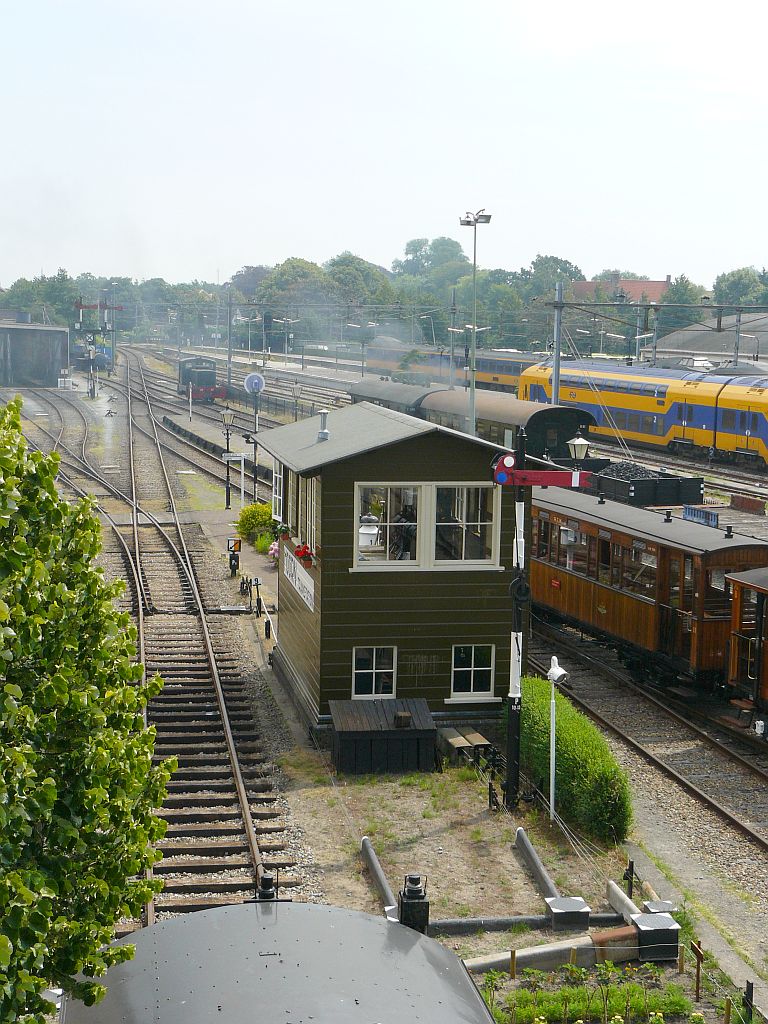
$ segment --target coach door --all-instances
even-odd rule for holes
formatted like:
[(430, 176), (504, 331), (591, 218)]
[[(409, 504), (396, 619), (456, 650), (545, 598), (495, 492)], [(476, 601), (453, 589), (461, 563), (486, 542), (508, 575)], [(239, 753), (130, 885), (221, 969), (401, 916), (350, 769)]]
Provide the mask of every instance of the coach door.
[(737, 424), (736, 450), (744, 452), (757, 452), (758, 444), (758, 411), (748, 405), (747, 410), (739, 410), (736, 414)]
[(669, 550), (666, 554), (667, 564), (666, 582), (662, 582), (659, 601), (660, 625), (660, 650), (673, 656), (688, 661), (690, 657), (692, 628), (692, 617), (694, 590), (694, 577), (693, 560), (691, 556)]

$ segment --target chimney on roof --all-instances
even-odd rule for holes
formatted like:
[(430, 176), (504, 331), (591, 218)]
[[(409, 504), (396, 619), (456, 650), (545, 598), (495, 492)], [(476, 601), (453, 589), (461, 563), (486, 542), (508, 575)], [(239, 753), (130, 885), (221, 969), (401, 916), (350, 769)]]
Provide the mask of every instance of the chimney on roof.
[(671, 276), (669, 273), (666, 277), (666, 283), (667, 285), (671, 285)]
[(324, 409), (319, 412), (320, 418), (320, 429), (317, 436), (318, 442), (328, 441), (330, 435), (327, 427), (328, 409)]

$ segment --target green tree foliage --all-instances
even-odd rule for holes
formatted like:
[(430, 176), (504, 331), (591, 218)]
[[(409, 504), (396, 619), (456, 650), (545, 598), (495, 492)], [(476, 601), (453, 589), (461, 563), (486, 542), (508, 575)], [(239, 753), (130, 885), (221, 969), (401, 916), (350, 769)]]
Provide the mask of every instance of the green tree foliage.
[(718, 275), (715, 281), (714, 290), (714, 299), (717, 304), (730, 305), (742, 305), (759, 304), (766, 301), (766, 287), (755, 267), (745, 267)]
[[(631, 802), (629, 784), (625, 773), (620, 769), (599, 730), (561, 694), (556, 693), (556, 794), (557, 808), (564, 816), (572, 819), (586, 832), (599, 838), (619, 842), (626, 838), (631, 822)], [(521, 760), (525, 769), (537, 784), (545, 788), (549, 767), (550, 682), (537, 677), (527, 677), (522, 680)]]
[(672, 283), (664, 294), (662, 301), (663, 305), (672, 304), (693, 305), (701, 308), (687, 309), (661, 309), (659, 313), (659, 332), (660, 337), (682, 328), (701, 321), (702, 317), (706, 312), (706, 307), (701, 307), (700, 300), (706, 291), (702, 286), (694, 284), (684, 275), (679, 275)]
[(394, 302), (395, 294), (389, 279), (389, 275), (385, 270), (346, 251), (326, 263), (324, 268), (347, 302), (358, 304), (390, 304)]
[(624, 271), (617, 269), (612, 270), (606, 269), (592, 277), (590, 281), (611, 283), (617, 279), (644, 281), (650, 280), (647, 275), (641, 275), (631, 271)]
[(135, 631), (127, 614), (118, 612), (112, 601), (123, 585), (108, 586), (91, 562), (99, 547), (99, 523), (88, 500), (71, 506), (58, 497), (54, 483), (59, 458), (28, 451), (20, 427), (21, 400), (15, 399), (0, 414), (0, 905), (0, 1022), (42, 1022), (49, 1004), (40, 996), (47, 983), (56, 983), (91, 1004), (105, 991), (92, 979), (112, 965), (132, 957), (133, 947), (108, 947), (114, 923), (122, 914), (136, 915), (159, 884), (145, 880), (142, 873), (160, 857), (150, 846), (163, 834), (164, 824), (152, 811), (162, 803), (172, 764), (153, 766), (154, 731), (144, 729), (143, 710), (149, 697), (160, 690), (160, 680), (142, 681), (142, 667), (135, 662)]
[(246, 266), (232, 276), (231, 280), (234, 287), (246, 298), (253, 298), (256, 294), (258, 287), (271, 271), (270, 267), (261, 265), (259, 266)]

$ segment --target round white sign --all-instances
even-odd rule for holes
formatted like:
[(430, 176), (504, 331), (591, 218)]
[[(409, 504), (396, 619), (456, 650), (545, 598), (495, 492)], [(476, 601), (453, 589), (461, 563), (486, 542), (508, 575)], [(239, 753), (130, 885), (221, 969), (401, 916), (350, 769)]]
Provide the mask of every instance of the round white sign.
[(254, 372), (247, 375), (244, 380), (243, 385), (247, 393), (252, 394), (258, 394), (265, 389), (266, 383), (264, 376), (256, 372)]

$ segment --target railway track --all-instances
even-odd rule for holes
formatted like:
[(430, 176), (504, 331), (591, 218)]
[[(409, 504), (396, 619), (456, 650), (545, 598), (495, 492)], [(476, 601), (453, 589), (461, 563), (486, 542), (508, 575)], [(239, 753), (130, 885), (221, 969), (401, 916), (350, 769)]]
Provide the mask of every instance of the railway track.
[[(155, 759), (176, 758), (177, 764), (161, 814), (168, 826), (160, 847), (164, 855), (153, 871), (164, 880), (164, 889), (146, 910), (143, 923), (151, 923), (159, 916), (182, 913), (252, 898), (260, 878), (282, 868), (281, 885), (296, 883), (295, 858), (285, 853), (285, 824), (272, 783), (273, 772), (239, 667), (239, 645), (233, 617), (223, 613), (215, 580), (221, 565), (211, 557), (198, 524), (183, 525), (157, 430), (151, 399), (141, 383), (134, 385), (126, 363), (124, 397), (118, 400), (126, 425), (120, 465), (96, 466), (87, 458), (88, 419), (77, 401), (35, 391), (34, 402), (46, 405), (47, 416), (32, 417), (31, 440), (44, 450), (59, 449), (62, 460), (61, 480), (74, 495), (96, 491), (101, 510), (113, 529), (105, 531), (102, 561), (109, 573), (129, 580), (124, 602), (133, 614), (138, 628), (138, 655), (149, 675), (160, 674), (166, 685), (147, 707), (147, 723), (156, 729)], [(117, 927), (120, 934), (134, 929), (139, 923), (124, 921)], [(134, 390), (144, 393), (143, 402), (133, 403)], [(67, 442), (76, 435), (77, 448)]]
[(582, 640), (577, 632), (564, 628), (556, 630), (537, 625), (530, 647), (529, 666), (546, 677), (551, 654), (558, 654), (569, 671), (570, 679), (563, 691), (577, 706), (713, 812), (764, 852), (768, 852), (768, 752), (740, 753), (731, 736), (718, 736), (712, 728), (701, 728), (634, 684), (623, 671), (611, 651), (601, 647), (599, 657), (595, 651), (595, 642)]

